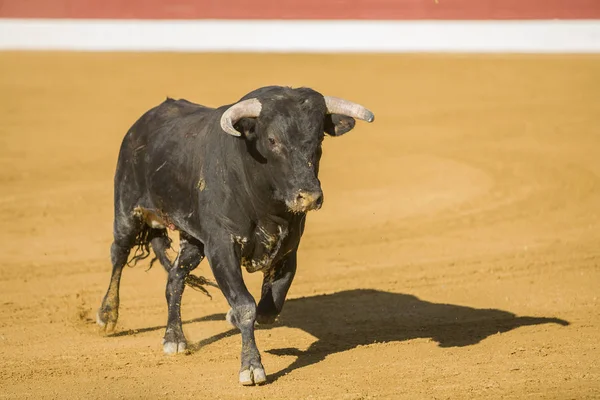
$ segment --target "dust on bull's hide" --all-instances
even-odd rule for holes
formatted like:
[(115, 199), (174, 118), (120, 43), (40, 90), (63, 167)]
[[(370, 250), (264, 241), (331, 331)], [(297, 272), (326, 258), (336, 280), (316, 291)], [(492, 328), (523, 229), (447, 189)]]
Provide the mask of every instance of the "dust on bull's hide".
[(232, 241), (240, 245), (241, 255), (241, 264), (248, 272), (265, 271), (270, 268), (281, 247), (282, 243), (288, 234), (287, 229), (278, 225), (275, 232), (271, 232), (264, 226), (258, 226), (255, 231), (253, 240), (237, 235), (232, 235)]
[(143, 221), (150, 227), (154, 229), (164, 229), (167, 227), (172, 230), (175, 230), (175, 225), (168, 220), (167, 216), (162, 213), (158, 211), (148, 209), (141, 206), (136, 206), (133, 211), (133, 215), (139, 218)]

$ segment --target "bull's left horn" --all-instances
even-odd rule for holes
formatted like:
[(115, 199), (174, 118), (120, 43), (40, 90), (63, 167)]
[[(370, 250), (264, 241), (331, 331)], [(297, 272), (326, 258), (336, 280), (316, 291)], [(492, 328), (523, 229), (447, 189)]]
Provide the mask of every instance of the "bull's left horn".
[(259, 100), (254, 98), (241, 101), (228, 108), (222, 115), (220, 122), (221, 128), (228, 134), (239, 137), (241, 133), (235, 129), (233, 125), (242, 118), (247, 117), (258, 117), (261, 111), (262, 106)]
[(366, 108), (358, 104), (339, 98), (328, 96), (324, 96), (325, 101), (327, 108), (328, 114), (339, 114), (344, 115), (365, 121), (370, 122), (374, 121), (374, 114)]

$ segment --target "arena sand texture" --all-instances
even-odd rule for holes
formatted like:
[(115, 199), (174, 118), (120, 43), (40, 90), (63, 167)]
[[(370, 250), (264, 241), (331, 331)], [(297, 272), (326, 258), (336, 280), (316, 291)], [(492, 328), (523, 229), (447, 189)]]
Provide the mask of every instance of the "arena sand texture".
[[(14, 53), (0, 53), (0, 247), (0, 398), (68, 398), (107, 399), (202, 398), (211, 399), (530, 398), (583, 399), (600, 397), (600, 141), (600, 56), (280, 55)], [(266, 386), (245, 388), (236, 383), (241, 339), (223, 319), (228, 307), (221, 293), (212, 289), (213, 301), (188, 288), (183, 301), (184, 328), (191, 345), (191, 355), (163, 356), (161, 341), (166, 320), (165, 273), (158, 265), (147, 272), (147, 264), (124, 270), (120, 318), (115, 336), (102, 336), (95, 325), (95, 312), (109, 281), (112, 216), (112, 181), (119, 145), (127, 129), (142, 113), (168, 96), (214, 105), (232, 102), (250, 90), (266, 84), (302, 85), (363, 103), (376, 113), (375, 124), (360, 123), (350, 135), (325, 139), (322, 178), (326, 201), (323, 209), (311, 215), (300, 251), (299, 271), (278, 324), (257, 331), (257, 340), (270, 381)], [(252, 292), (258, 296), (260, 275), (246, 275)], [(195, 271), (211, 277), (206, 261)]]

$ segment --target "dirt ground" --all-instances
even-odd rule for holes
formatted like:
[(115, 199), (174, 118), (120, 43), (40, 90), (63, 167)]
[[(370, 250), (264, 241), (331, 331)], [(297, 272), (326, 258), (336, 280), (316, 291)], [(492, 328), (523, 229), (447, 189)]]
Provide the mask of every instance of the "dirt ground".
[[(0, 53), (0, 306), (0, 398), (52, 398), (357, 399), (390, 398), (423, 399), (530, 398), (581, 399), (600, 397), (600, 56), (285, 55)], [(360, 123), (350, 135), (325, 140), (321, 175), (326, 201), (322, 210), (310, 215), (300, 252), (299, 271), (278, 324), (257, 331), (257, 340), (270, 381), (266, 386), (246, 388), (238, 385), (240, 338), (223, 319), (228, 306), (217, 290), (212, 300), (190, 289), (185, 292), (182, 312), (191, 355), (163, 356), (161, 342), (166, 319), (165, 272), (158, 266), (146, 271), (148, 263), (124, 270), (120, 317), (116, 335), (101, 336), (93, 320), (110, 276), (109, 248), (112, 238), (112, 181), (118, 149), (124, 133), (139, 115), (169, 95), (211, 105), (230, 103), (254, 88), (269, 84), (305, 86), (363, 103), (377, 115), (374, 124)], [(258, 297), (260, 275), (246, 275), (253, 293)], [(211, 277), (206, 261), (195, 272)]]

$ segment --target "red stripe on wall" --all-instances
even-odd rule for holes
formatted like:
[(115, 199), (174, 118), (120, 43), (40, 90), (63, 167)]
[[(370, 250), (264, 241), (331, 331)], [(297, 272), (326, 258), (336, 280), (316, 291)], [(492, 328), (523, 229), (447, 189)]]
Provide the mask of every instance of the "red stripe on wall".
[(0, 0), (0, 18), (67, 18), (114, 19), (361, 19), (384, 20), (416, 20), (425, 19), (448, 20), (565, 19), (600, 19), (600, 0)]

